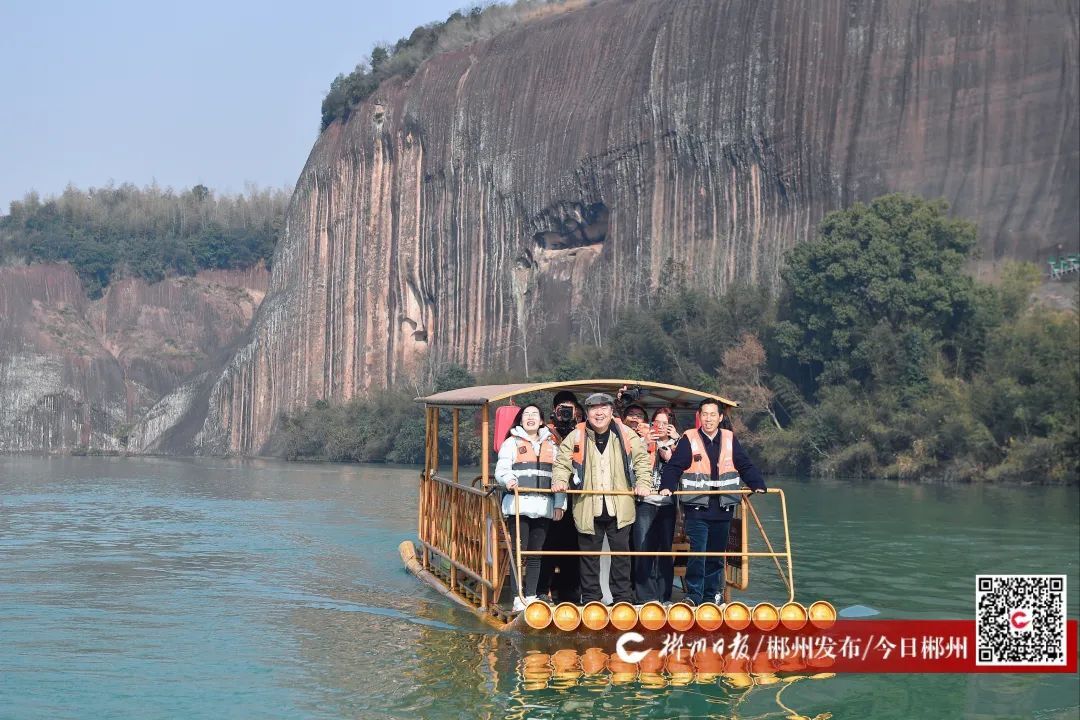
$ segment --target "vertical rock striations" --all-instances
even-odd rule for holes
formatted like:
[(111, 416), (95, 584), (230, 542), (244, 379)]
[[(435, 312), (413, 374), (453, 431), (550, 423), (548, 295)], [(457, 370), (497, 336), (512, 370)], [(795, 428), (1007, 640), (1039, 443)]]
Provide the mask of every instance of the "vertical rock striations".
[(582, 317), (601, 318), (663, 278), (664, 267), (684, 267), (695, 282), (720, 289), (741, 281), (777, 288), (783, 251), (809, 237), (823, 213), (892, 190), (947, 197), (960, 214), (978, 219), (985, 256), (1028, 256), (1060, 242), (1075, 244), (1078, 229), (1077, 12), (1072, 2), (967, 2), (903, 0), (758, 2), (754, 0), (609, 0), (533, 21), (472, 47), (434, 57), (407, 81), (388, 81), (344, 123), (334, 123), (321, 135), (301, 175), (275, 263), (270, 293), (245, 344), (208, 393), (209, 414), (196, 443), (206, 452), (258, 452), (279, 414), (320, 398), (347, 399), (365, 388), (398, 381), (425, 351), (478, 370), (516, 359), (537, 307), (546, 308), (548, 339), (582, 331)]

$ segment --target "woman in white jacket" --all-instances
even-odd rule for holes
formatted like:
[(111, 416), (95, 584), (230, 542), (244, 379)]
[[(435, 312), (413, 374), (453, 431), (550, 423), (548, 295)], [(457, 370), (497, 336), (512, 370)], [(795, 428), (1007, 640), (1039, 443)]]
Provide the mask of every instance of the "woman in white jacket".
[[(496, 482), (509, 491), (533, 488), (550, 488), (552, 464), (558, 451), (549, 431), (544, 425), (542, 412), (537, 405), (525, 405), (518, 413), (508, 436), (500, 447), (495, 473)], [(519, 492), (518, 501), (519, 506), (522, 550), (542, 550), (550, 521), (561, 519), (566, 507), (566, 494), (560, 494)], [(517, 588), (517, 573), (511, 571), (510, 576), (515, 595), (513, 611), (519, 612), (530, 602), (536, 599), (536, 592), (541, 566), (541, 556), (526, 556), (524, 565), (523, 588)], [(511, 537), (512, 552), (516, 546), (515, 535), (518, 527), (514, 517), (515, 499), (513, 492), (509, 492), (503, 497), (502, 509)]]

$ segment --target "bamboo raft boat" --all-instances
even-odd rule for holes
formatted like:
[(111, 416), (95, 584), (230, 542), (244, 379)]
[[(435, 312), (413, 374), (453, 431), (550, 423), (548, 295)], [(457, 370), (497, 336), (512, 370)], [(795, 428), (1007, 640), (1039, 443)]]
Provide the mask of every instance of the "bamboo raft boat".
[[(725, 627), (735, 632), (749, 628), (764, 632), (780, 628), (797, 631), (808, 624), (821, 629), (836, 622), (836, 610), (822, 599), (806, 605), (796, 602), (786, 498), (782, 489), (770, 488), (761, 501), (778, 501), (783, 530), (783, 548), (776, 550), (747, 490), (707, 492), (740, 495), (726, 553), (675, 550), (669, 553), (633, 551), (618, 554), (626, 556), (725, 557), (724, 604), (704, 603), (693, 607), (686, 603), (633, 605), (626, 603), (551, 604), (537, 599), (517, 614), (510, 610), (513, 599), (506, 582), (510, 572), (521, 573), (511, 558), (532, 555), (612, 555), (611, 551), (524, 551), (512, 542), (492, 472), (494, 415), (500, 407), (516, 407), (515, 400), (548, 404), (545, 394), (566, 390), (579, 394), (605, 392), (614, 395), (624, 386), (642, 390), (642, 398), (634, 402), (647, 408), (672, 407), (677, 414), (692, 415), (701, 399), (712, 399), (730, 407), (739, 407), (735, 401), (692, 389), (668, 384), (624, 379), (601, 379), (535, 384), (482, 385), (442, 392), (416, 399), (425, 406), (425, 464), (419, 479), (417, 540), (404, 540), (398, 548), (404, 565), (416, 577), (500, 632), (562, 633), (642, 630), (710, 633)], [(749, 588), (751, 560), (771, 558), (788, 596), (782, 602), (748, 605), (733, 599), (732, 594)], [(477, 474), (467, 478), (460, 461), (462, 443), (475, 440), (462, 432), (462, 413), (480, 429), (480, 463)], [(440, 425), (449, 415), (449, 464), (440, 453)], [(766, 550), (751, 551), (749, 542), (752, 525)], [(588, 495), (595, 491), (569, 490), (569, 494)], [(521, 492), (551, 492), (514, 489), (515, 497)]]

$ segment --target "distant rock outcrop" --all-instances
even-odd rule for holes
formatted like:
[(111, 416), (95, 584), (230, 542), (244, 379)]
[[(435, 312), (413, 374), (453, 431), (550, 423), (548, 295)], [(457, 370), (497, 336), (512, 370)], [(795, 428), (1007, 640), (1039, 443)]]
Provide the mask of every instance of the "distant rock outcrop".
[(0, 451), (153, 450), (162, 430), (142, 422), (145, 412), (189, 375), (212, 365), (218, 371), (248, 325), (266, 290), (270, 273), (262, 267), (241, 271), (204, 271), (193, 277), (170, 278), (152, 285), (130, 277), (113, 282), (100, 300), (88, 300), (74, 270), (68, 265), (37, 264), (28, 266), (0, 265)]
[(684, 267), (697, 283), (721, 289), (741, 280), (777, 288), (783, 251), (810, 236), (823, 213), (894, 190), (948, 198), (957, 213), (977, 220), (985, 257), (1033, 257), (1043, 248), (1077, 243), (1080, 176), (1076, 3), (1064, 2), (842, 0), (608, 0), (533, 21), (477, 45), (430, 59), (410, 80), (387, 82), (344, 123), (334, 123), (320, 136), (300, 177), (275, 261), (271, 290), (249, 337), (208, 394), (209, 414), (196, 443), (205, 452), (257, 453), (267, 440), (278, 415), (319, 398), (343, 399), (399, 379), (427, 351), (478, 370), (511, 362), (539, 307), (548, 318), (544, 338), (568, 337), (585, 317), (602, 317), (664, 279), (664, 267)]

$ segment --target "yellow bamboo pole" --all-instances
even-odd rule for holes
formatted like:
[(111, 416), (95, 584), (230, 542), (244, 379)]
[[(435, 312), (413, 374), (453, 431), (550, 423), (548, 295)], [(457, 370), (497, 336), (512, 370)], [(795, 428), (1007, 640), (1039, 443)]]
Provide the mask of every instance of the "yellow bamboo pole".
[[(418, 517), (417, 526), (417, 531), (419, 539), (424, 540), (424, 534), (426, 515), (424, 502), (427, 489), (426, 477), (427, 471), (427, 438), (425, 433), (424, 458), (424, 463), (419, 476), (417, 506)], [(425, 409), (425, 428), (426, 426), (426, 417), (427, 413)]]
[[(500, 565), (499, 539), (502, 534), (506, 533), (505, 523), (502, 516), (501, 508), (493, 497), (489, 503), (492, 521), (492, 533), (489, 533), (489, 541), (492, 546), (492, 564), (491, 571), (492, 573), (491, 580), (493, 584), (493, 595), (496, 587), (501, 592), (502, 574), (502, 569)], [(498, 512), (494, 512), (491, 508), (497, 508)]]
[(487, 573), (488, 565), (487, 567), (486, 556), (482, 566), (484, 573), (482, 573), (484, 582), (481, 583), (481, 610), (487, 610), (489, 603), (489, 595), (488, 584)]
[[(764, 540), (769, 551), (773, 553), (774, 563), (782, 580), (787, 584), (788, 581), (779, 562), (779, 557), (784, 554), (777, 554), (773, 548), (761, 521), (748, 498), (746, 504)], [(788, 585), (789, 593), (792, 588)]]
[[(490, 568), (488, 546), (489, 542), (488, 537), (489, 534), (488, 529), (489, 504), (486, 498), (481, 498), (481, 505), (480, 532), (481, 574), (485, 581), (490, 581)], [(481, 598), (481, 606), (486, 608), (487, 602), (486, 586), (482, 591)]]
[[(450, 492), (450, 517), (449, 540), (449, 553), (451, 561), (450, 575), (451, 587), (456, 589), (458, 582), (458, 567), (461, 563), (458, 553), (459, 549), (458, 544), (458, 530), (460, 523), (459, 521), (462, 508), (459, 499), (462, 496), (457, 492)], [(438, 453), (438, 446), (436, 446), (436, 453)], [(456, 445), (453, 450), (456, 452)]]
[(489, 422), (489, 404), (485, 403), (481, 410), (481, 454), (482, 486), (485, 491), (490, 487), (490, 472), (489, 468), (491, 441)]
[[(750, 565), (748, 556), (744, 554), (741, 561), (739, 589), (744, 590), (748, 588), (749, 584), (749, 575)], [(744, 549), (749, 547), (748, 532), (748, 525), (745, 521), (745, 511), (743, 511), (740, 526), (741, 532), (740, 547)], [(741, 504), (745, 503), (748, 504), (751, 496), (747, 495), (742, 498)], [(730, 603), (730, 592), (725, 600)]]
[(439, 442), (438, 438), (439, 428), (439, 416), (440, 412), (437, 406), (432, 409), (432, 418), (431, 422), (432, 434), (432, 474), (437, 473), (439, 468)]
[[(485, 523), (483, 529), (485, 544), (490, 544), (490, 552), (485, 551), (483, 559), (488, 575), (488, 579), (494, 588), (497, 581), (498, 555), (498, 543), (491, 538), (488, 529), (488, 520), (490, 516), (492, 503), (485, 501)], [(489, 413), (489, 406), (486, 402), (481, 409), (481, 476), (482, 480), (481, 488), (484, 492), (488, 489), (489, 475), (488, 465), (490, 448)], [(486, 601), (486, 587), (481, 601)], [(487, 562), (489, 557), (493, 559), (491, 563)], [(493, 601), (498, 599), (492, 597)]]
[(459, 482), (459, 423), (460, 409), (455, 407), (452, 412), (453, 431), (452, 472), (452, 478), (455, 484)]
[(433, 488), (430, 480), (431, 462), (431, 407), (425, 407), (425, 457), (424, 468), (420, 484), (421, 491), (418, 503), (418, 535), (423, 544), (421, 555), (422, 569), (427, 572), (430, 568), (430, 555), (425, 542), (429, 540), (428, 531), (430, 514), (428, 511), (430, 495)]
[(780, 496), (783, 521), (784, 521), (784, 531), (786, 554), (788, 566), (789, 592), (789, 598), (788, 602), (794, 602), (794, 596), (795, 592), (794, 588), (793, 569), (793, 565), (787, 517), (786, 497), (782, 490), (776, 489)]
[[(511, 563), (513, 562), (513, 544), (511, 540), (508, 523), (505, 520), (501, 512), (501, 505), (495, 505), (498, 509), (498, 515), (494, 518), (496, 535), (500, 536), (505, 543)], [(496, 561), (495, 568), (496, 574), (494, 578), (494, 587), (493, 594), (501, 594), (503, 578), (503, 572), (499, 564), (499, 553), (495, 552)]]
[(449, 557), (451, 561), (450, 576), (450, 588), (456, 590), (457, 586), (457, 570), (459, 562), (457, 555), (456, 521), (458, 513), (458, 504), (456, 501), (456, 495), (453, 495), (451, 500), (450, 517), (450, 537)]
[[(456, 585), (457, 575), (454, 554), (454, 519), (456, 503), (453, 495), (449, 499), (449, 521), (450, 525), (449, 532), (449, 548), (441, 548), (444, 552), (448, 552), (452, 561), (450, 571), (450, 588), (456, 591)], [(432, 475), (437, 474), (439, 469), (439, 435), (440, 411), (439, 407), (433, 407), (431, 424), (432, 432)], [(441, 517), (432, 518), (433, 522), (443, 522)]]
[[(484, 542), (480, 549), (484, 556), (484, 568), (487, 581), (491, 583), (493, 589), (496, 584), (497, 573), (499, 566), (499, 543), (493, 538), (488, 530), (489, 521), (491, 517), (491, 503), (484, 499)], [(487, 491), (487, 464), (489, 448), (488, 443), (487, 402), (481, 410), (481, 456), (480, 460), (481, 470), (481, 489)], [(482, 607), (487, 608), (487, 587), (484, 587), (481, 596)], [(493, 602), (499, 598), (492, 597), (491, 601)]]
[(516, 486), (514, 487), (514, 501), (515, 523), (516, 527), (515, 540), (514, 569), (517, 580), (516, 587), (518, 596), (524, 603), (524, 598), (521, 573), (521, 555), (522, 557), (521, 542), (520, 507), (520, 495)]

